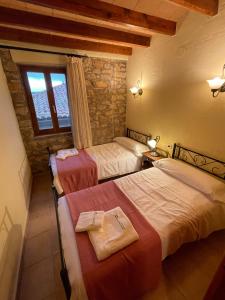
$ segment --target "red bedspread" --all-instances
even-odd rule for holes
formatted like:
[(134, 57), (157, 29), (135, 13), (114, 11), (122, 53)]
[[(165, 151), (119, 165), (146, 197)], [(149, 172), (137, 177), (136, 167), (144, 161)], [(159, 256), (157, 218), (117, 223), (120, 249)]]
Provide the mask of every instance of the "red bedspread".
[(130, 300), (137, 299), (147, 291), (156, 287), (159, 281), (161, 268), (161, 240), (157, 233), (125, 195), (120, 190), (113, 181), (93, 187), (66, 196), (72, 219), (75, 226), (80, 212), (92, 210), (109, 210), (119, 205), (129, 218), (139, 235), (139, 240), (130, 245), (101, 262), (97, 260), (95, 253), (87, 233), (76, 233), (76, 237), (79, 253), (84, 281), (89, 300)]
[(64, 160), (56, 159), (58, 175), (65, 195), (66, 194), (90, 187), (95, 185), (98, 183), (97, 168), (96, 164), (93, 159), (89, 156), (85, 150), (79, 150), (79, 155), (68, 157)]

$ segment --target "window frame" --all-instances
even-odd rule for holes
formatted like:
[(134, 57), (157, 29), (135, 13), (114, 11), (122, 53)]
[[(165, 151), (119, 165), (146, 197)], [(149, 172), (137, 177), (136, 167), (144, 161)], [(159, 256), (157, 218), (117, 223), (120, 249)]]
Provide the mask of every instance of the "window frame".
[[(65, 67), (43, 66), (23, 65), (19, 66), (24, 86), (26, 95), (27, 95), (28, 104), (31, 115), (31, 119), (35, 136), (47, 135), (60, 133), (67, 132), (71, 132), (71, 127), (59, 127), (59, 123), (58, 120), (56, 107), (54, 94), (51, 79), (51, 73), (64, 74), (66, 82), (67, 94), (68, 96), (67, 76)], [(28, 79), (27, 72), (32, 72), (43, 73), (46, 85), (46, 94), (47, 92), (49, 106), (53, 128), (45, 129), (39, 129), (39, 127), (35, 109), (32, 94), (29, 83)]]

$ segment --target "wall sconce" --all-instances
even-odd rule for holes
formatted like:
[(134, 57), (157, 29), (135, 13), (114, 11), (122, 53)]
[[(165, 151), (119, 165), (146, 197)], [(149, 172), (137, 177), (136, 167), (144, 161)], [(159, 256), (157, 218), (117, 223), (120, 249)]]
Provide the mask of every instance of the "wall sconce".
[(134, 97), (138, 94), (140, 97), (143, 93), (143, 91), (141, 87), (141, 82), (139, 79), (137, 82), (137, 85), (132, 87), (129, 89), (131, 93), (132, 93)]
[(225, 92), (225, 85), (224, 72), (225, 66), (224, 64), (222, 72), (222, 76), (220, 77), (216, 77), (210, 80), (207, 80), (208, 83), (211, 89), (213, 97), (217, 97), (218, 96), (220, 92)]
[(156, 136), (156, 138), (155, 139), (151, 139), (147, 141), (147, 143), (151, 151), (150, 151), (152, 156), (157, 157), (159, 156), (158, 152), (156, 151), (157, 149), (156, 147), (160, 139), (160, 136)]

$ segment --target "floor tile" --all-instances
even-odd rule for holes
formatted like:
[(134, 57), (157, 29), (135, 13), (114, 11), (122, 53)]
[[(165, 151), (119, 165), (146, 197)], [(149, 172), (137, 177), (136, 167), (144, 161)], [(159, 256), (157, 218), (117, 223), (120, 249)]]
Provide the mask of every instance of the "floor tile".
[(58, 290), (57, 289), (55, 296), (56, 294), (56, 296), (55, 300), (66, 300), (66, 296), (64, 290), (62, 289)]
[(182, 293), (178, 290), (176, 286), (170, 279), (170, 277), (167, 277), (164, 272), (162, 272), (161, 279), (158, 287), (154, 290), (145, 294), (142, 300), (187, 300)]
[(24, 250), (23, 257), (23, 268), (28, 267), (46, 258), (51, 257), (52, 253), (51, 235), (51, 231), (46, 231), (32, 238), (25, 240)]
[(66, 300), (65, 292), (64, 289), (60, 276), (61, 266), (60, 253), (56, 253), (58, 254), (54, 255), (54, 275), (56, 287), (57, 300)]
[(53, 222), (55, 226), (55, 221), (52, 214), (48, 212), (46, 212), (41, 215), (30, 218), (29, 217), (28, 223), (28, 227), (26, 233), (26, 238), (31, 238), (38, 235), (39, 234), (49, 230), (52, 228), (53, 224)]
[(187, 299), (198, 300), (203, 298), (210, 283), (223, 256), (223, 251), (212, 251), (211, 245), (216, 241), (216, 245), (221, 244), (221, 240), (223, 240), (223, 245), (222, 249), (225, 250), (225, 240), (223, 235), (218, 235), (216, 240), (211, 241), (211, 235), (208, 239), (204, 239), (196, 242), (190, 243), (185, 245), (180, 249), (173, 255), (166, 260), (164, 265), (165, 271), (166, 276), (170, 276), (171, 281), (176, 284), (177, 290), (183, 294)]
[(21, 285), (20, 300), (40, 300), (54, 293), (55, 292), (54, 269), (54, 265), (52, 257), (51, 258), (45, 259), (38, 263), (33, 265), (30, 267), (24, 269), (22, 275)]
[(50, 212), (53, 205), (54, 204), (49, 201), (46, 201), (46, 199), (38, 199), (34, 201), (33, 200), (31, 204), (30, 202), (29, 213), (29, 217), (38, 217), (45, 213)]
[(56, 286), (60, 286), (62, 284), (60, 276), (61, 266), (60, 253), (59, 253), (55, 255), (54, 255), (53, 259), (54, 265), (54, 273)]
[(57, 297), (56, 293), (54, 293), (50, 295), (41, 299), (42, 300), (57, 300)]
[(54, 228), (53, 228), (49, 231), (51, 243), (51, 247), (52, 255), (54, 255), (59, 252), (59, 241), (57, 228), (55, 225)]

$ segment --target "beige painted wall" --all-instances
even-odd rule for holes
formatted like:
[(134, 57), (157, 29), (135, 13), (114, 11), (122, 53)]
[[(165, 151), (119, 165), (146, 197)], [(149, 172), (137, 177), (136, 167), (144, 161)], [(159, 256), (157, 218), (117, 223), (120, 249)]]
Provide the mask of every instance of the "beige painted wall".
[(0, 150), (0, 189), (1, 193), (0, 202), (0, 299), (11, 300), (15, 298), (19, 266), (26, 222), (30, 195), (31, 178), (31, 174), (25, 151), (19, 129), (11, 98), (9, 92), (5, 76), (0, 62)]
[(178, 30), (176, 36), (170, 37), (159, 35), (153, 37), (151, 47), (147, 49), (135, 49), (133, 55), (128, 61), (128, 67), (127, 82), (129, 87), (135, 84), (142, 74), (143, 96), (134, 98), (129, 94), (127, 109), (127, 126), (148, 133), (161, 136), (159, 147), (166, 149), (168, 144), (177, 142), (216, 157), (225, 161), (225, 93), (220, 94), (216, 99), (212, 97), (206, 80), (221, 74), (222, 67), (225, 62), (225, 0), (220, 2), (219, 15), (210, 17), (195, 13), (189, 13)]
[[(11, 41), (0, 40), (0, 44), (4, 45), (27, 48), (35, 49), (45, 51), (51, 51), (56, 52), (69, 53), (83, 55), (87, 55), (88, 57), (99, 58), (113, 59), (120, 60), (127, 60), (128, 56), (116, 54), (109, 53), (97, 52), (81, 50), (76, 50), (70, 49), (45, 46), (29, 43), (23, 43), (19, 42)], [(25, 64), (25, 63), (32, 64), (30, 63), (39, 64), (51, 64), (55, 65), (57, 64), (66, 65), (66, 56), (62, 55), (48, 54), (42, 53), (32, 52), (17, 50), (11, 50), (11, 52), (13, 59), (16, 63), (20, 63)]]

